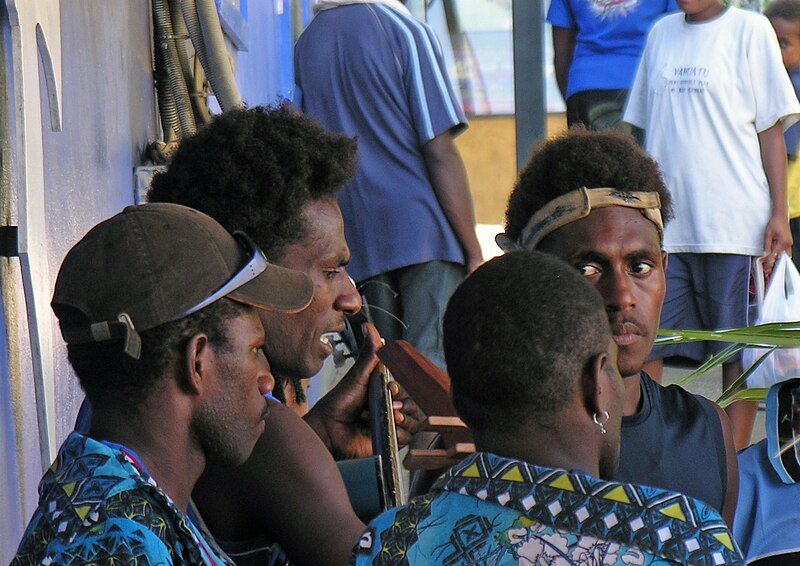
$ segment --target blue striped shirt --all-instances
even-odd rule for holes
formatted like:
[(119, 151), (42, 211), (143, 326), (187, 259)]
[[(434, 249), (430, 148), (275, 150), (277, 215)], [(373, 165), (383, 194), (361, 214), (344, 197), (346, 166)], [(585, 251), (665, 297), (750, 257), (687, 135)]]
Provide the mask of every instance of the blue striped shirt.
[(358, 137), (359, 166), (355, 179), (340, 193), (339, 200), (345, 223), (345, 235), (352, 252), (352, 260), (347, 269), (357, 281), (398, 268), (434, 260), (464, 262), (461, 247), (435, 196), (423, 157), (422, 146), (445, 132), (458, 133), (466, 127), (466, 120), (446, 72), (441, 45), (431, 29), (408, 14), (381, 4), (353, 4), (321, 11), (299, 38), (295, 47), (296, 101), (303, 111), (317, 119), (329, 129)]

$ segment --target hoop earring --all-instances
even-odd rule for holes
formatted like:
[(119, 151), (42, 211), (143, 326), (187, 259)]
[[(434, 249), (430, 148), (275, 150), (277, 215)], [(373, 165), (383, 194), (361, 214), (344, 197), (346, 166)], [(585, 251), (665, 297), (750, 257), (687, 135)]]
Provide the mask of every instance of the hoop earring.
[(606, 434), (607, 431), (604, 425), (609, 419), (609, 415), (607, 411), (602, 411), (602, 423), (598, 418), (598, 413), (594, 412), (593, 419), (594, 424), (598, 426), (600, 430), (601, 434)]

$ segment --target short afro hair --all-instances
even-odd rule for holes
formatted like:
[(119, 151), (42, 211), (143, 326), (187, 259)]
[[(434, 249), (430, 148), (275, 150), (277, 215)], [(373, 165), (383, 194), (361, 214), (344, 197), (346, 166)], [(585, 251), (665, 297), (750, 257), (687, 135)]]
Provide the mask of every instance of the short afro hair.
[(608, 351), (611, 335), (604, 307), (600, 296), (585, 279), (567, 263), (549, 254), (523, 250), (508, 253), (484, 264), (462, 282), (449, 301), (444, 318), (444, 348), (454, 404), (463, 420), (477, 432), (484, 430), (513, 430), (522, 423), (531, 421), (546, 426), (574, 393), (582, 372), (588, 371), (597, 355)]
[(773, 0), (768, 3), (764, 10), (764, 15), (771, 19), (776, 18), (795, 22), (800, 21), (800, 0)]
[(220, 115), (195, 135), (182, 141), (166, 171), (154, 177), (147, 199), (153, 202), (171, 202), (185, 205), (207, 213), (230, 231), (242, 230), (253, 238), (270, 260), (280, 263), (288, 245), (300, 240), (305, 236), (307, 228), (301, 214), (304, 206), (311, 201), (335, 198), (337, 192), (353, 177), (356, 167), (356, 141), (346, 136), (329, 132), (313, 119), (285, 103), (275, 107), (260, 106), (244, 110), (231, 110)]
[(573, 127), (561, 135), (540, 145), (531, 155), (518, 180), (509, 198), (506, 214), (505, 233), (509, 239), (516, 240), (532, 216), (552, 200), (582, 187), (593, 188), (608, 187), (628, 192), (657, 192), (660, 198), (662, 218), (665, 224), (672, 216), (672, 199), (665, 185), (657, 163), (642, 150), (629, 135), (614, 131), (589, 131), (581, 127)]

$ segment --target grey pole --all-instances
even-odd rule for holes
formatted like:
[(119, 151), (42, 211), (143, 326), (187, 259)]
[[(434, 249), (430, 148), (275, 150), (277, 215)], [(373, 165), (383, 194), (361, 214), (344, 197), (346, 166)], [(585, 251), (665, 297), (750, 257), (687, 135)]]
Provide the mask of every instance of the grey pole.
[(546, 137), (546, 120), (544, 49), (544, 0), (513, 0), (513, 37), (516, 141), (517, 169), (522, 168), (534, 143)]

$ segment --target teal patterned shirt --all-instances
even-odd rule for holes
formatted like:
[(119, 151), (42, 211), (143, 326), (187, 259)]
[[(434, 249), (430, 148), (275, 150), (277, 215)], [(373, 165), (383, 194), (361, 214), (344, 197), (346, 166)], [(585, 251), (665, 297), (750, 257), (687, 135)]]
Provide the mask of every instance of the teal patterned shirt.
[(487, 453), (476, 453), (452, 468), (436, 482), (430, 494), (414, 499), (406, 505), (387, 511), (372, 521), (354, 550), (354, 563), (358, 565), (497, 565), (526, 564), (635, 565), (690, 564), (694, 565), (743, 564), (742, 557), (721, 517), (715, 510), (692, 498), (662, 489), (624, 483), (603, 481), (583, 473), (541, 467)]
[(195, 528), (148, 474), (136, 464), (131, 456), (78, 433), (72, 433), (63, 444), (51, 468), (47, 471), (39, 485), (39, 504), (25, 532), (12, 565), (124, 564), (137, 566), (182, 564), (231, 565), (230, 561), (213, 550)]

